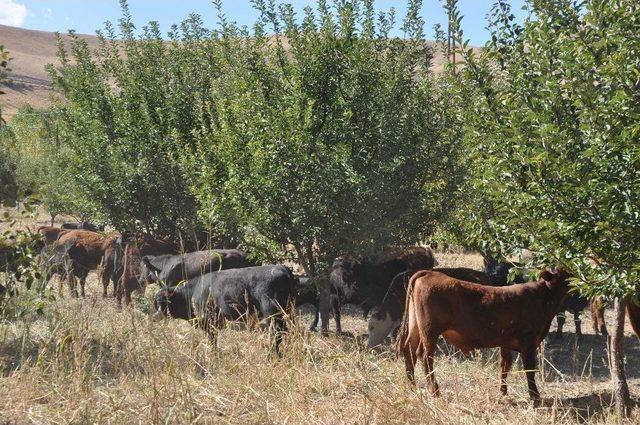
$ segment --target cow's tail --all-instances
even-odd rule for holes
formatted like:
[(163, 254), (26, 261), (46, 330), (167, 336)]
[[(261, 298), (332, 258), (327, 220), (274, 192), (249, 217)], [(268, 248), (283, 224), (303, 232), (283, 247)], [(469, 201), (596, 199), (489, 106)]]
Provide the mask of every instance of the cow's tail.
[(416, 280), (428, 272), (428, 270), (423, 270), (414, 274), (409, 280), (406, 289), (406, 294), (403, 318), (396, 340), (395, 346), (396, 356), (399, 357), (403, 355), (405, 346), (408, 342), (409, 326), (409, 310), (412, 299), (414, 286)]

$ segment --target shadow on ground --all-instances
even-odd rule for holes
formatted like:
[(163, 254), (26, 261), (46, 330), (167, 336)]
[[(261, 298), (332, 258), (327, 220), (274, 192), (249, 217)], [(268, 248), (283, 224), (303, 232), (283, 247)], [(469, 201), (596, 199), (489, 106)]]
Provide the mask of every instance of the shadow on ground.
[[(610, 374), (608, 364), (607, 339), (605, 336), (585, 334), (579, 342), (574, 334), (566, 334), (559, 340), (554, 333), (551, 333), (543, 350), (545, 358), (545, 376), (548, 381), (571, 379), (579, 377), (590, 377), (597, 380), (610, 380)], [(627, 378), (640, 378), (640, 363), (633, 360), (640, 357), (640, 345), (636, 336), (625, 336), (624, 341)]]

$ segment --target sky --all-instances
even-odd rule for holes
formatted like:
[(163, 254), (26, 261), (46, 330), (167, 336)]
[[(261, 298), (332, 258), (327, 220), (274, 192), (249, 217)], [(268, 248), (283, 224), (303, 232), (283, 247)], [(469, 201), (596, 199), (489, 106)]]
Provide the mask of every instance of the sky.
[[(71, 28), (80, 33), (94, 34), (96, 30), (101, 28), (107, 19), (115, 23), (120, 16), (120, 8), (118, 0), (0, 0), (0, 24), (39, 30), (65, 32)], [(203, 17), (209, 28), (214, 28), (217, 22), (215, 11), (210, 0), (129, 0), (129, 5), (134, 21), (138, 28), (151, 20), (158, 21), (165, 34), (172, 24), (178, 23), (193, 11)], [(465, 36), (474, 45), (483, 45), (489, 37), (486, 27), (486, 16), (491, 8), (493, 0), (459, 0), (459, 9), (464, 16), (463, 25)], [(223, 8), (228, 19), (236, 22), (241, 25), (250, 25), (255, 21), (256, 15), (249, 0), (222, 0)], [(433, 26), (437, 23), (446, 24), (446, 16), (441, 5), (441, 0), (424, 0), (422, 15), (426, 22), (425, 30), (428, 38), (433, 38)], [(396, 8), (398, 18), (404, 15), (406, 0), (375, 0), (377, 10), (388, 10), (392, 7)], [(276, 0), (277, 4), (284, 2), (293, 4), (296, 10), (301, 12), (304, 7), (315, 4), (317, 0)], [(525, 0), (511, 0), (514, 12), (519, 18), (525, 14), (521, 9)]]

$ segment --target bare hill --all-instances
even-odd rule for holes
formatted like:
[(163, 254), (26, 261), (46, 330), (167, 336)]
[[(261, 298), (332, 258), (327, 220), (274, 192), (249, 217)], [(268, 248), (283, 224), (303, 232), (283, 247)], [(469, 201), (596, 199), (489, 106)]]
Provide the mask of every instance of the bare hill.
[[(10, 119), (20, 107), (26, 104), (30, 104), (35, 107), (44, 107), (50, 104), (53, 93), (50, 81), (44, 67), (50, 63), (56, 63), (56, 38), (54, 33), (48, 32), (31, 30), (2, 25), (0, 25), (0, 41), (10, 53), (13, 59), (10, 64), (12, 82), (4, 90), (7, 94), (2, 97), (3, 117)], [(97, 37), (88, 35), (81, 35), (89, 44), (92, 48), (98, 45)]]
[[(50, 80), (45, 70), (45, 66), (50, 63), (57, 64), (56, 51), (56, 37), (54, 33), (50, 32), (31, 30), (2, 25), (0, 25), (0, 41), (10, 53), (13, 59), (10, 64), (12, 71), (12, 82), (4, 88), (6, 95), (1, 97), (2, 107), (2, 114), (5, 119), (10, 119), (22, 105), (29, 104), (37, 108), (45, 107), (51, 104), (51, 99), (54, 94)], [(98, 40), (96, 36), (90, 35), (79, 35), (86, 40), (91, 48), (98, 48)], [(436, 71), (441, 69), (445, 58), (437, 51), (434, 60), (434, 67)]]

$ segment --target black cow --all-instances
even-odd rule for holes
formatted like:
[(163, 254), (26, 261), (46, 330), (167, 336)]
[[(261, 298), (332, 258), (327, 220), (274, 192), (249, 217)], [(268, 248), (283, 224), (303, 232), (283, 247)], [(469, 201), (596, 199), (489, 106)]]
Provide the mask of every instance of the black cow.
[(396, 275), (409, 269), (432, 269), (436, 263), (431, 249), (415, 248), (408, 252), (386, 261), (376, 262), (366, 260), (357, 260), (351, 257), (338, 257), (333, 263), (330, 278), (330, 286), (335, 289), (339, 303), (335, 309), (336, 332), (341, 333), (340, 305), (344, 303), (355, 304), (362, 308), (364, 317), (366, 319), (370, 309), (379, 304), (385, 295), (390, 283)]
[(169, 254), (165, 255), (153, 256), (149, 255), (142, 257), (140, 278), (148, 282), (161, 282), (165, 285), (169, 286), (173, 286), (182, 281), (198, 276), (221, 270), (250, 267), (257, 265), (248, 260), (246, 253), (235, 249), (225, 250), (215, 250), (199, 251), (176, 255)]
[(512, 281), (509, 281), (509, 273), (514, 268), (523, 268), (522, 264), (515, 262), (500, 262), (496, 260), (484, 258), (484, 272), (489, 278), (492, 286), (505, 286), (514, 283), (525, 283), (529, 280), (527, 275), (523, 271), (519, 271), (515, 275)]
[(86, 230), (95, 232), (104, 231), (104, 225), (98, 226), (86, 221), (76, 223), (63, 223), (61, 226), (62, 229), (69, 230)]
[(578, 293), (573, 292), (569, 295), (560, 306), (559, 313), (556, 317), (557, 323), (557, 331), (555, 335), (556, 338), (562, 338), (563, 334), (563, 327), (566, 319), (565, 316), (565, 312), (571, 312), (574, 317), (575, 331), (578, 339), (582, 338), (580, 313), (589, 305), (589, 300)]
[(294, 300), (296, 280), (290, 270), (286, 266), (276, 265), (224, 270), (189, 279), (185, 284), (172, 287), (165, 286), (155, 296), (154, 304), (156, 313), (152, 316), (156, 319), (168, 316), (189, 320), (195, 319), (196, 323), (208, 332), (211, 338), (215, 341), (217, 329), (223, 325), (225, 320), (247, 319), (249, 315), (255, 314), (272, 322), (275, 333), (275, 342), (274, 347), (276, 354), (280, 355), (279, 347), (286, 329), (285, 316)]

